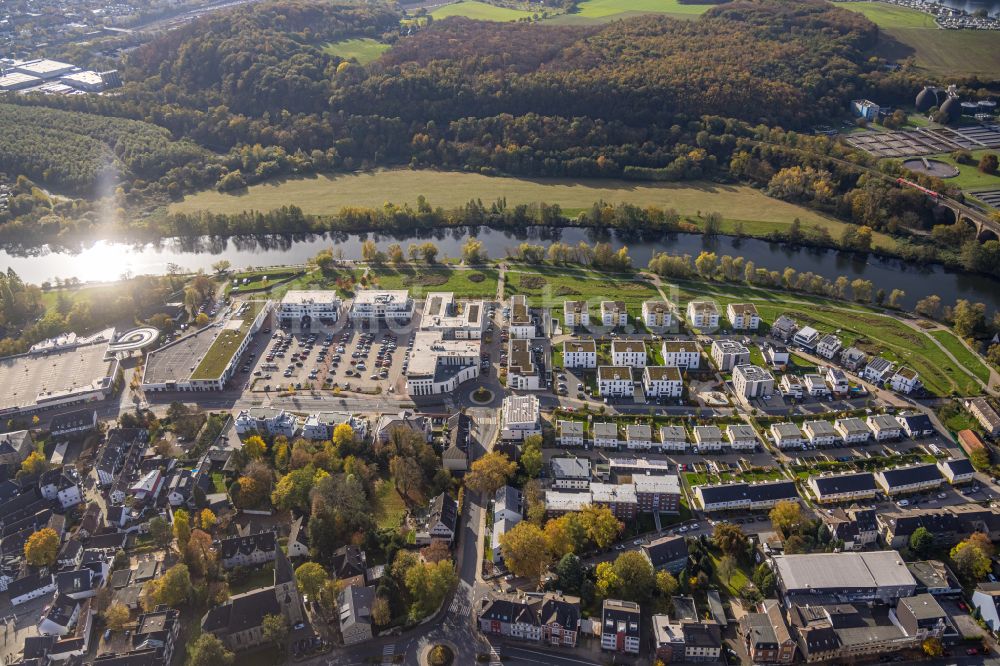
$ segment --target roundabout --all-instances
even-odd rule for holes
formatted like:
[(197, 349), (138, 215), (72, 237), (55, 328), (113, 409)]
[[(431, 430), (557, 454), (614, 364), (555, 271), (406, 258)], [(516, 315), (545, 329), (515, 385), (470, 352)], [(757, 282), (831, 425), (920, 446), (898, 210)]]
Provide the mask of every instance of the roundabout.
[(491, 403), (494, 398), (493, 392), (483, 387), (479, 387), (470, 394), (470, 398), (473, 403), (480, 405), (485, 405)]

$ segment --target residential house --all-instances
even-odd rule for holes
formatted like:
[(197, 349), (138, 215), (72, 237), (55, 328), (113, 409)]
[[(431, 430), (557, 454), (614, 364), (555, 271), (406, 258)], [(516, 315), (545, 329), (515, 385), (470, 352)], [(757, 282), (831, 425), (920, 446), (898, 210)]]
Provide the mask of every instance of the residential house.
[(7, 587), (7, 594), (11, 605), (16, 606), (26, 602), (54, 592), (56, 588), (55, 577), (50, 573), (30, 572), (9, 583)]
[(537, 617), (541, 628), (541, 640), (552, 646), (575, 647), (580, 629), (580, 601), (578, 597), (567, 596), (557, 593), (546, 593), (542, 598)]
[(530, 312), (526, 295), (518, 294), (511, 297), (509, 333), (511, 338), (522, 339), (531, 339), (535, 337), (536, 331), (535, 321)]
[(667, 301), (649, 300), (643, 302), (641, 312), (644, 325), (652, 330), (667, 328), (671, 326), (673, 321), (673, 310), (671, 304)]
[(856, 347), (851, 346), (842, 351), (840, 357), (840, 362), (843, 367), (849, 371), (856, 372), (863, 368), (868, 360), (868, 355), (864, 352)]
[(97, 411), (93, 409), (82, 409), (53, 416), (49, 423), (49, 430), (52, 435), (56, 437), (62, 437), (79, 432), (85, 432), (93, 429), (97, 423)]
[(850, 388), (850, 382), (846, 373), (842, 370), (833, 366), (828, 366), (825, 372), (825, 379), (831, 392), (836, 395), (844, 395), (848, 393)]
[(776, 445), (780, 449), (802, 448), (807, 441), (798, 425), (792, 422), (785, 422), (771, 425), (770, 431)]
[(254, 534), (224, 538), (215, 543), (215, 549), (224, 568), (231, 569), (238, 567), (250, 567), (273, 561), (277, 540), (274, 531), (263, 531)]
[(790, 374), (784, 374), (779, 385), (784, 396), (796, 399), (801, 399), (804, 394), (804, 386), (799, 376)]
[(756, 483), (750, 484), (741, 482), (714, 485), (696, 486), (694, 492), (704, 511), (711, 512), (733, 510), (761, 510), (771, 508), (780, 501), (799, 501), (799, 496), (794, 482), (787, 480)]
[(962, 593), (962, 587), (957, 578), (943, 562), (936, 560), (907, 562), (907, 567), (911, 574), (917, 582), (916, 594), (926, 593), (936, 596), (953, 597)]
[(891, 496), (899, 494), (921, 492), (938, 488), (944, 480), (935, 463), (923, 463), (882, 470), (877, 473), (875, 478), (886, 494)]
[(894, 366), (891, 362), (881, 357), (877, 357), (870, 360), (866, 365), (862, 375), (863, 379), (879, 386), (881, 386), (891, 378)]
[(804, 423), (802, 429), (808, 439), (810, 444), (815, 447), (833, 446), (840, 443), (841, 439), (833, 425), (829, 421), (821, 420), (811, 420)]
[(564, 302), (564, 325), (567, 330), (571, 330), (577, 327), (590, 327), (588, 304), (584, 301), (571, 301), (569, 300)]
[(874, 414), (867, 417), (866, 424), (873, 433), (876, 441), (899, 439), (902, 433), (902, 428), (897, 420), (893, 416), (886, 414)]
[(696, 342), (692, 341), (678, 340), (664, 340), (661, 346), (661, 354), (663, 358), (663, 365), (677, 367), (683, 369), (699, 369), (701, 354)]
[(34, 444), (28, 430), (20, 430), (6, 433), (0, 434), (0, 465), (18, 466), (34, 451)]
[(782, 314), (772, 323), (770, 331), (772, 336), (785, 342), (791, 340), (798, 329), (797, 322), (786, 314)]
[(816, 354), (829, 360), (835, 359), (841, 352), (843, 345), (839, 337), (833, 334), (826, 334), (820, 339), (816, 345)]
[(446, 493), (441, 493), (432, 500), (419, 525), (416, 536), (416, 545), (427, 545), (436, 541), (443, 541), (450, 544), (453, 540), (457, 526), (458, 508), (456, 501)]
[(484, 633), (498, 635), (516, 639), (537, 642), (541, 640), (541, 628), (537, 616), (531, 604), (524, 600), (511, 598), (497, 598), (489, 601), (479, 616), (479, 629)]
[(751, 660), (754, 664), (789, 664), (794, 662), (797, 651), (797, 645), (790, 633), (784, 617), (780, 603), (774, 599), (769, 599), (762, 602), (762, 612), (749, 612), (741, 618), (739, 633), (742, 637)]
[(685, 661), (694, 662), (719, 662), (722, 648), (722, 641), (721, 628), (718, 623), (713, 620), (701, 620), (703, 621), (685, 622), (681, 624), (685, 647), (684, 654)]
[(814, 327), (806, 326), (798, 330), (793, 334), (791, 339), (793, 344), (797, 346), (810, 351), (814, 350), (820, 339), (820, 334)]
[(724, 445), (724, 441), (722, 432), (720, 428), (713, 425), (707, 426), (695, 426), (693, 429), (695, 447), (699, 453), (709, 451), (721, 451)]
[(917, 373), (909, 367), (900, 367), (890, 379), (890, 387), (898, 393), (909, 394), (913, 392), (922, 386)]
[(374, 428), (374, 440), (382, 444), (388, 443), (394, 431), (398, 429), (403, 429), (423, 438), (425, 442), (430, 443), (432, 439), (432, 427), (431, 420), (425, 416), (415, 415), (409, 412), (402, 412), (398, 414), (385, 414), (379, 417)]
[(58, 501), (61, 508), (65, 510), (80, 504), (83, 500), (83, 495), (80, 485), (79, 475), (74, 467), (66, 466), (45, 471), (39, 478), (38, 484), (41, 494), (45, 499)]
[(730, 303), (727, 307), (727, 316), (730, 322), (731, 326), (734, 330), (751, 330), (756, 331), (759, 327), (761, 321), (756, 306), (751, 303)]
[(375, 588), (371, 586), (348, 585), (338, 596), (337, 602), (339, 611), (340, 632), (345, 646), (355, 645), (372, 639), (374, 622), (372, 618), (372, 608), (375, 598)]
[(558, 420), (557, 423), (557, 440), (559, 446), (567, 446), (582, 447), (584, 444), (584, 433), (585, 425), (582, 421)]
[(641, 546), (640, 550), (652, 567), (657, 570), (665, 570), (675, 574), (681, 571), (686, 565), (688, 557), (688, 548), (686, 538), (682, 536), (666, 536), (654, 540)]
[(254, 407), (239, 412), (234, 421), (236, 432), (242, 435), (257, 433), (267, 436), (275, 436), (282, 435), (289, 438), (293, 437), (298, 428), (297, 418), (292, 414), (280, 409), (264, 407)]
[(660, 513), (675, 514), (679, 513), (681, 495), (679, 477), (675, 474), (656, 474), (648, 471), (643, 474), (633, 474), (632, 479), (639, 512), (644, 513)]
[(747, 399), (762, 397), (769, 397), (774, 391), (775, 381), (773, 375), (764, 368), (750, 364), (743, 364), (733, 367), (732, 380), (734, 389), (737, 394)]
[(788, 348), (783, 344), (769, 341), (763, 347), (762, 352), (765, 362), (776, 369), (783, 369), (788, 365), (790, 358)]
[(626, 366), (600, 366), (598, 369), (598, 385), (599, 395), (605, 397), (634, 397), (634, 384), (631, 372), (631, 368)]
[(666, 663), (683, 660), (685, 647), (681, 619), (673, 620), (667, 615), (652, 615), (651, 619), (653, 630), (653, 641), (656, 658)]
[(641, 628), (641, 614), (639, 605), (633, 602), (613, 599), (606, 599), (603, 603), (601, 625), (601, 646), (602, 650), (628, 654), (639, 654), (640, 650)]
[(950, 484), (956, 485), (974, 480), (975, 470), (971, 462), (966, 458), (961, 458), (953, 459), (940, 460), (936, 463), (939, 471)]
[(603, 325), (611, 327), (623, 327), (627, 325), (628, 321), (628, 317), (626, 305), (624, 301), (602, 301), (600, 305), (600, 312)]
[(879, 530), (875, 509), (863, 509), (857, 506), (853, 506), (847, 509), (835, 508), (819, 514), (833, 537), (844, 542), (844, 550), (860, 550), (877, 541)]
[(523, 441), (526, 437), (536, 434), (541, 434), (540, 415), (540, 407), (538, 398), (532, 395), (523, 396), (509, 395), (503, 399), (501, 410), (501, 425), (500, 436), (502, 440), (513, 441)]
[(315, 441), (328, 441), (332, 439), (334, 431), (338, 425), (348, 425), (360, 436), (364, 435), (364, 421), (354, 418), (349, 412), (333, 411), (326, 411), (310, 414), (303, 423), (301, 434), (304, 438)]
[(827, 385), (826, 381), (822, 375), (815, 373), (810, 373), (803, 376), (803, 384), (807, 394), (811, 397), (828, 397), (830, 394), (830, 389)]
[(514, 338), (509, 341), (509, 362), (507, 376), (507, 386), (512, 389), (517, 390), (536, 391), (544, 388), (544, 382), (538, 369), (534, 364), (531, 346), (531, 340)]
[(289, 558), (304, 558), (310, 556), (309, 539), (307, 525), (304, 520), (304, 516), (298, 516), (292, 521), (286, 547)]
[(653, 444), (652, 426), (645, 424), (630, 424), (626, 426), (626, 445), (629, 450), (642, 450), (647, 451), (651, 449)]
[(539, 597), (496, 598), (490, 601), (479, 617), (479, 627), (482, 632), (526, 641), (543, 642), (551, 646), (574, 647), (580, 630), (580, 619), (579, 598), (554, 593), (547, 593)]
[(630, 521), (634, 519), (638, 511), (638, 498), (634, 484), (591, 483), (590, 492), (591, 504), (609, 508), (618, 519), (624, 521)]
[(725, 339), (718, 339), (712, 342), (710, 350), (710, 355), (720, 372), (727, 372), (732, 370), (735, 366), (749, 364), (750, 362), (750, 351), (746, 346), (735, 340)]
[(759, 442), (756, 431), (751, 425), (745, 424), (732, 424), (727, 426), (726, 431), (726, 437), (732, 450), (753, 451), (759, 447)]
[(368, 573), (367, 556), (366, 552), (356, 545), (350, 544), (339, 547), (334, 551), (331, 566), (332, 572), (336, 579), (345, 585), (365, 586), (369, 581)]
[(871, 437), (871, 431), (865, 422), (859, 418), (855, 417), (839, 418), (834, 423), (835, 430), (839, 433), (845, 444), (849, 445), (867, 442)]
[(563, 343), (563, 367), (567, 369), (596, 369), (597, 365), (597, 357), (596, 344), (594, 340), (575, 340), (568, 340)]
[(613, 422), (595, 422), (592, 424), (593, 442), (595, 448), (610, 448), (617, 449), (620, 445), (621, 441), (619, 438), (619, 429), (617, 423)]
[(932, 435), (936, 433), (936, 429), (928, 415), (921, 413), (897, 414), (896, 419), (902, 428), (907, 437), (914, 439)]
[(510, 486), (502, 486), (495, 495), (493, 511), (494, 521), (498, 521), (504, 519), (514, 519), (518, 520), (522, 519), (524, 510), (523, 503), (523, 497), (520, 491)]
[(683, 393), (683, 382), (680, 368), (672, 366), (646, 366), (643, 371), (642, 379), (644, 395), (648, 398), (681, 398)]
[(644, 341), (640, 340), (631, 340), (617, 339), (612, 341), (611, 346), (611, 356), (613, 365), (618, 366), (627, 366), (631, 368), (645, 368), (647, 363), (647, 353)]
[(560, 490), (584, 490), (589, 487), (591, 475), (589, 458), (569, 457), (552, 457), (549, 464), (553, 481), (552, 486)]
[(994, 632), (1000, 630), (1000, 594), (1000, 583), (992, 582), (980, 582), (975, 589), (971, 601), (971, 605), (978, 610), (981, 617), (988, 627)]
[(449, 417), (447, 421), (446, 441), (447, 445), (442, 454), (442, 463), (443, 467), (453, 473), (463, 473), (468, 470), (470, 437), (470, 417), (460, 412)]
[(931, 638), (942, 638), (949, 632), (956, 639), (960, 636), (951, 625), (951, 621), (948, 615), (932, 595), (924, 593), (900, 599), (894, 610), (890, 612), (890, 619), (895, 618), (896, 623), (909, 636), (915, 637), (921, 641)]
[(985, 432), (992, 437), (1000, 436), (1000, 415), (987, 398), (983, 397), (979, 397), (966, 401), (966, 407), (970, 413), (974, 416), (984, 429)]
[(813, 475), (808, 478), (807, 484), (819, 503), (832, 503), (873, 499), (878, 491), (874, 475), (870, 472), (853, 472), (842, 474), (835, 474)]
[(686, 309), (687, 321), (690, 327), (704, 331), (710, 331), (718, 328), (719, 324), (719, 310), (715, 301), (711, 300), (694, 300), (689, 302)]
[(688, 446), (686, 429), (682, 426), (661, 426), (659, 430), (660, 438), (659, 444), (661, 452), (685, 452)]

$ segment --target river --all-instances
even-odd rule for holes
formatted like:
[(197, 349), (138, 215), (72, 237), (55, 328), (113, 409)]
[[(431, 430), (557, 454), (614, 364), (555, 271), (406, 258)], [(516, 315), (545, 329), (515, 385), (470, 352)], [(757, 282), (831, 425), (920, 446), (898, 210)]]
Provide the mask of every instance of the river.
[(955, 9), (960, 9), (965, 11), (970, 14), (983, 9), (987, 10), (991, 16), (1000, 14), (1000, 0), (936, 0), (938, 4)]
[(410, 242), (434, 241), (440, 250), (440, 258), (460, 256), (462, 244), (470, 234), (480, 238), (491, 258), (501, 257), (522, 242), (546, 245), (559, 240), (574, 245), (582, 241), (592, 244), (601, 241), (628, 246), (635, 267), (644, 267), (655, 252), (696, 255), (703, 250), (743, 257), (761, 267), (780, 271), (789, 266), (800, 272), (811, 271), (831, 279), (841, 276), (868, 279), (887, 292), (896, 287), (906, 292), (905, 304), (911, 306), (922, 297), (936, 293), (948, 304), (960, 298), (986, 303), (990, 310), (1000, 310), (1000, 280), (950, 271), (938, 266), (913, 266), (897, 260), (762, 241), (727, 237), (709, 238), (693, 234), (650, 234), (634, 236), (604, 230), (573, 228), (532, 228), (520, 231), (459, 228), (388, 235), (384, 234), (320, 235), (297, 237), (167, 239), (155, 244), (133, 244), (101, 240), (87, 247), (71, 249), (40, 248), (24, 252), (0, 251), (0, 269), (13, 268), (26, 282), (39, 283), (56, 278), (76, 278), (85, 282), (114, 281), (123, 275), (164, 274), (172, 264), (184, 269), (210, 271), (213, 263), (225, 258), (235, 268), (302, 264), (324, 248), (336, 247), (344, 258), (360, 258), (362, 241), (371, 237), (383, 251), (394, 242), (406, 247)]

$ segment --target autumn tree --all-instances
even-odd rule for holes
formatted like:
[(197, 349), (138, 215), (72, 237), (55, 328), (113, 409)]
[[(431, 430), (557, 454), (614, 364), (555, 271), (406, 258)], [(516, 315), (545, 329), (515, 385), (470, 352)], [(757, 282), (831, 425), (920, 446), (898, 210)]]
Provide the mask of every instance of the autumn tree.
[(376, 596), (372, 605), (371, 616), (376, 625), (385, 626), (391, 622), (392, 618), (391, 606), (387, 598), (380, 596)]
[(803, 520), (800, 504), (796, 501), (790, 500), (781, 500), (770, 510), (769, 515), (773, 528), (787, 538)]
[(613, 563), (613, 569), (620, 582), (618, 592), (626, 600), (641, 601), (649, 598), (656, 586), (656, 579), (654, 570), (652, 566), (642, 553), (636, 550), (629, 550), (620, 554)]
[(283, 615), (279, 614), (269, 614), (264, 616), (261, 627), (263, 639), (267, 642), (281, 646), (287, 638), (289, 633), (289, 627)]
[(210, 508), (204, 508), (199, 515), (199, 520), (201, 528), (206, 531), (210, 531), (217, 524), (217, 516)]
[(932, 636), (923, 640), (921, 647), (923, 651), (928, 657), (935, 658), (941, 658), (944, 654), (944, 646), (939, 638)]
[(662, 596), (668, 599), (674, 595), (678, 588), (678, 580), (668, 571), (659, 571), (656, 575), (656, 589)]
[(307, 595), (312, 599), (317, 599), (322, 589), (329, 577), (328, 573), (319, 563), (313, 562), (306, 562), (298, 567), (295, 571), (295, 575), (298, 588), (302, 593)]
[(179, 553), (185, 553), (191, 534), (190, 520), (188, 512), (183, 509), (177, 509), (173, 515), (173, 533), (174, 537), (177, 541)]
[(37, 451), (32, 451), (21, 464), (21, 471), (24, 476), (36, 477), (48, 470), (49, 465), (44, 455)]
[(919, 557), (927, 557), (930, 553), (935, 541), (935, 537), (926, 527), (920, 526), (912, 533), (909, 539), (909, 546), (912, 552)]
[(545, 524), (544, 533), (547, 547), (556, 558), (561, 558), (565, 555), (573, 553), (580, 549), (587, 537), (585, 528), (576, 513), (568, 512), (557, 518), (553, 518)]
[(486, 454), (479, 459), (472, 463), (469, 473), (465, 475), (465, 484), (467, 488), (488, 498), (493, 496), (499, 488), (506, 484), (509, 479), (515, 474), (517, 465), (504, 454), (496, 451), (492, 451)]
[(749, 546), (749, 540), (738, 525), (726, 522), (717, 522), (713, 531), (713, 540), (718, 548), (726, 555), (728, 555), (739, 558), (745, 555)]
[(468, 264), (477, 264), (482, 263), (486, 260), (487, 256), (483, 243), (478, 239), (470, 237), (465, 242), (462, 249), (464, 262)]
[(991, 570), (992, 566), (989, 551), (985, 550), (981, 542), (970, 537), (956, 545), (950, 552), (951, 559), (959, 573), (969, 580), (982, 580)]
[(162, 604), (175, 607), (186, 603), (192, 594), (192, 586), (188, 567), (184, 564), (176, 564), (170, 568), (160, 577), (147, 582), (144, 591), (144, 607), (150, 610), (156, 606)]
[(258, 435), (252, 435), (243, 442), (242, 450), (250, 460), (258, 460), (262, 458), (266, 451), (266, 445), (263, 439)]
[(532, 435), (525, 438), (523, 445), (519, 462), (526, 476), (530, 478), (537, 478), (540, 474), (543, 462), (542, 449), (543, 440), (541, 435)]
[(538, 526), (528, 521), (522, 521), (506, 532), (500, 538), (501, 554), (508, 569), (517, 576), (537, 581), (552, 561), (545, 534)]
[(224, 644), (213, 634), (207, 632), (202, 634), (188, 647), (188, 666), (230, 666), (234, 660), (234, 654), (226, 648)]
[(333, 444), (339, 448), (345, 447), (353, 443), (355, 438), (355, 433), (352, 427), (346, 423), (340, 423), (334, 429), (332, 439)]
[(410, 614), (416, 618), (424, 617), (438, 608), (450, 590), (454, 587), (458, 579), (452, 562), (447, 560), (435, 563), (425, 562), (418, 562), (406, 570), (404, 579), (406, 587), (414, 601), (414, 605)]
[(53, 528), (43, 528), (30, 535), (24, 545), (24, 552), (27, 563), (32, 566), (50, 566), (55, 563), (60, 545), (60, 537)]
[(213, 547), (211, 535), (200, 529), (195, 529), (191, 533), (184, 551), (182, 551), (185, 561), (192, 572), (199, 576), (215, 575), (217, 556)]
[(586, 532), (588, 539), (594, 543), (598, 548), (605, 548), (612, 544), (618, 537), (624, 526), (614, 515), (608, 507), (602, 507), (595, 505), (586, 505), (580, 513), (580, 521)]
[(130, 614), (129, 610), (125, 605), (115, 602), (110, 605), (103, 613), (103, 618), (106, 626), (113, 631), (122, 631), (130, 619)]

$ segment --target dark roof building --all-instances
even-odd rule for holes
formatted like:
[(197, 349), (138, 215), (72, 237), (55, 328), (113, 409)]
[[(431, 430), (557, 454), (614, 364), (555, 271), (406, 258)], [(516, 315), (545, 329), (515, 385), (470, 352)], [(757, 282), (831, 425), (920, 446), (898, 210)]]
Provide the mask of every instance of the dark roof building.
[(686, 564), (688, 556), (688, 548), (686, 540), (683, 536), (666, 536), (642, 545), (641, 549), (643, 554), (650, 563), (654, 569), (664, 569), (676, 573), (683, 569)]

